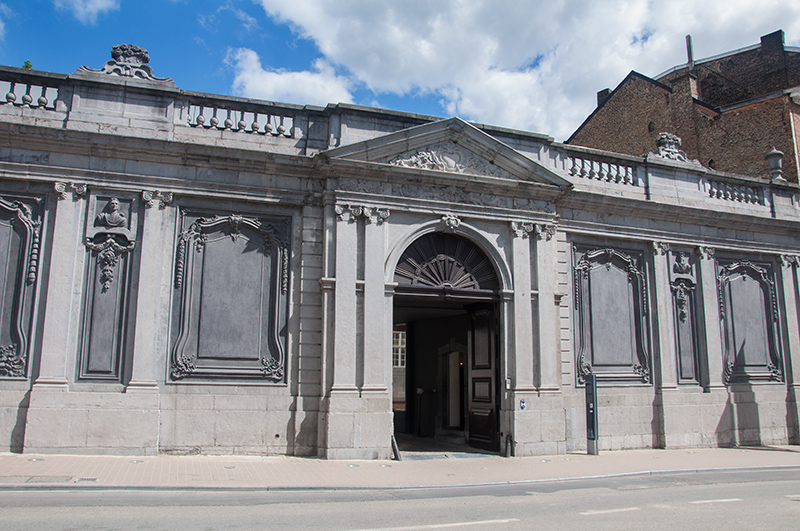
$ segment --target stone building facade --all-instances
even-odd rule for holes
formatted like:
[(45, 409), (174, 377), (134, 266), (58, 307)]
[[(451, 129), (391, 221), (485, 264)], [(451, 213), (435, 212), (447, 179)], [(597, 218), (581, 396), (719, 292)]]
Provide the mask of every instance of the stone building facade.
[(714, 171), (692, 161), (667, 137), (657, 151), (637, 157), (560, 144), (541, 134), (348, 105), (294, 106), (183, 91), (167, 78), (154, 77), (144, 50), (124, 45), (102, 69), (81, 68), (70, 76), (0, 67), (0, 258), (2, 262), (0, 330), (0, 442), (10, 451), (139, 454), (166, 452), (312, 455), (329, 458), (389, 458), (393, 431), (458, 440), (494, 451), (528, 455), (585, 449), (584, 382), (593, 373), (598, 380), (600, 449), (786, 443), (799, 441), (795, 373), (800, 373), (800, 326), (798, 322), (800, 190), (796, 184)]
[(694, 62), (690, 53), (689, 61), (653, 78), (632, 71), (613, 91), (606, 89), (598, 92), (598, 106), (565, 143), (639, 156), (650, 151), (660, 133), (667, 132), (682, 138), (682, 150), (691, 158), (720, 171), (767, 177), (769, 173), (764, 164), (764, 156), (775, 148), (783, 153), (783, 177), (792, 182), (798, 182), (800, 130), (800, 48), (785, 46), (783, 30), (761, 37), (760, 44)]

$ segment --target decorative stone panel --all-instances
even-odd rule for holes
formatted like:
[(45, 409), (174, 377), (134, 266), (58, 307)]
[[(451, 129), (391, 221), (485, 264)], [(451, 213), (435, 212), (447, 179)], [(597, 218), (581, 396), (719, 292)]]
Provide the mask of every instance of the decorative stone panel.
[(697, 266), (696, 262), (697, 258), (691, 250), (675, 250), (669, 253), (670, 277), (670, 284), (672, 296), (672, 306), (674, 314), (674, 330), (677, 360), (678, 382), (699, 382), (701, 369), (700, 358), (700, 336), (697, 322), (702, 322), (702, 315), (698, 316), (698, 311), (701, 306), (698, 300)]
[(781, 350), (779, 306), (776, 284), (774, 265), (771, 261), (732, 258), (717, 260), (717, 276), (720, 314), (723, 325), (723, 378), (726, 383), (731, 383), (763, 380), (772, 381), (783, 381), (783, 368)]
[(288, 291), (291, 221), (290, 217), (203, 214), (182, 210), (180, 217), (180, 232), (177, 245), (174, 289), (172, 357), (170, 367), (171, 380), (202, 378), (247, 378), (272, 383), (285, 383), (286, 369)]
[(0, 378), (24, 379), (28, 376), (31, 315), (33, 292), (38, 273), (42, 216), (39, 200), (30, 198), (14, 198), (3, 196), (0, 201), (0, 309)]
[(125, 376), (126, 354), (129, 350), (130, 307), (133, 263), (133, 252), (136, 246), (138, 216), (133, 199), (103, 196), (91, 196), (89, 202), (89, 215), (84, 243), (88, 254), (78, 370), (78, 379), (122, 382)]
[(643, 252), (636, 250), (622, 250), (574, 245), (574, 274), (576, 361), (578, 382), (582, 384), (589, 374), (595, 373), (599, 380), (650, 383), (651, 377), (649, 346), (650, 339), (647, 286)]

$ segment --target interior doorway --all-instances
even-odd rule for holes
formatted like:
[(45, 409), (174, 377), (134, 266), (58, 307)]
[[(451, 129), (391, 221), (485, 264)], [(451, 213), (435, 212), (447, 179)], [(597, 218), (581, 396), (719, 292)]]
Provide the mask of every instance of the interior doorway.
[(397, 440), (408, 441), (419, 449), (440, 448), (444, 445), (478, 448), (491, 451), (499, 451), (498, 419), (499, 392), (498, 383), (499, 358), (497, 350), (496, 303), (471, 300), (448, 300), (443, 297), (437, 298), (396, 295), (394, 306), (393, 353), (393, 410)]
[(495, 451), (499, 450), (499, 391), (498, 292), (500, 284), (493, 262), (474, 241), (453, 233), (432, 232), (420, 236), (405, 249), (395, 268), (394, 280), (397, 285), (393, 299), (393, 408), (396, 434)]

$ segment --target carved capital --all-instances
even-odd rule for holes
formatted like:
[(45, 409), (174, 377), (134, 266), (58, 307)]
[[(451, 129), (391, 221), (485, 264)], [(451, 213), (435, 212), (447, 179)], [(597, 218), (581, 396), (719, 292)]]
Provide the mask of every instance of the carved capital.
[(666, 255), (670, 249), (670, 244), (663, 242), (652, 241), (652, 249), (655, 255)]
[(800, 257), (793, 255), (780, 255), (781, 266), (785, 268), (789, 268), (800, 265)]
[(356, 222), (360, 218), (364, 219), (366, 223), (382, 224), (390, 215), (389, 209), (385, 208), (372, 207), (360, 205), (351, 205), (335, 205), (334, 210), (340, 221), (346, 221), (350, 223)]
[(66, 200), (68, 196), (68, 192), (72, 193), (74, 199), (85, 194), (87, 190), (87, 185), (82, 183), (65, 182), (54, 182), (54, 189), (60, 200)]
[(535, 224), (535, 233), (538, 240), (550, 241), (556, 232), (556, 226), (549, 224)]
[(696, 247), (696, 251), (700, 259), (705, 259), (710, 260), (714, 259), (715, 255), (715, 249), (711, 247), (701, 246)]
[(444, 231), (455, 233), (461, 223), (460, 218), (456, 216), (451, 214), (446, 215), (442, 216), (441, 221), (442, 226)]
[(157, 204), (160, 209), (164, 208), (172, 202), (173, 198), (172, 192), (163, 192), (158, 190), (150, 191), (144, 190), (141, 194), (146, 209), (153, 208)]
[(510, 224), (512, 233), (515, 237), (522, 238), (528, 238), (534, 230), (534, 223), (530, 222), (516, 221), (511, 221)]

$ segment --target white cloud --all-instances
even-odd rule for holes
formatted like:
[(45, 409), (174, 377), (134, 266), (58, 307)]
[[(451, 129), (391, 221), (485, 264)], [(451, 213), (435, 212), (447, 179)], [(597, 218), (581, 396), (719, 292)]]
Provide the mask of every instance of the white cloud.
[(99, 15), (109, 11), (119, 9), (119, 0), (54, 0), (56, 9), (61, 10), (65, 10), (71, 12), (75, 18), (85, 25), (94, 25)]
[(789, 43), (800, 43), (800, 3), (777, 0), (760, 0), (757, 10), (749, 0), (673, 0), (665, 3), (640, 0), (567, 0), (551, 2), (522, 2), (511, 0), (396, 0), (387, 3), (370, 0), (306, 0), (298, 3), (281, 0), (257, 0), (271, 17), (292, 27), (301, 36), (314, 41), (326, 63), (353, 73), (354, 80), (378, 94), (440, 94), (448, 113), (491, 124), (528, 129), (566, 138), (594, 108), (596, 90), (617, 85), (631, 69), (652, 76), (686, 60), (684, 35), (693, 34), (696, 59), (760, 42), (759, 37), (783, 27)]
[(321, 59), (315, 62), (313, 71), (268, 70), (263, 68), (256, 52), (245, 47), (229, 51), (227, 61), (236, 72), (232, 88), (236, 94), (251, 98), (290, 103), (323, 105), (340, 102), (352, 102), (353, 98), (349, 89), (350, 82), (345, 78), (337, 75), (332, 67)]
[(201, 13), (198, 17), (199, 24), (206, 30), (212, 32), (216, 32), (220, 23), (220, 15), (225, 12), (230, 12), (242, 25), (243, 28), (247, 33), (260, 28), (256, 19), (248, 14), (244, 11), (234, 6), (230, 0), (226, 4), (219, 6), (213, 13), (206, 15)]
[(13, 11), (4, 3), (0, 2), (0, 40), (3, 40), (5, 36), (5, 19), (9, 18), (13, 15)]

